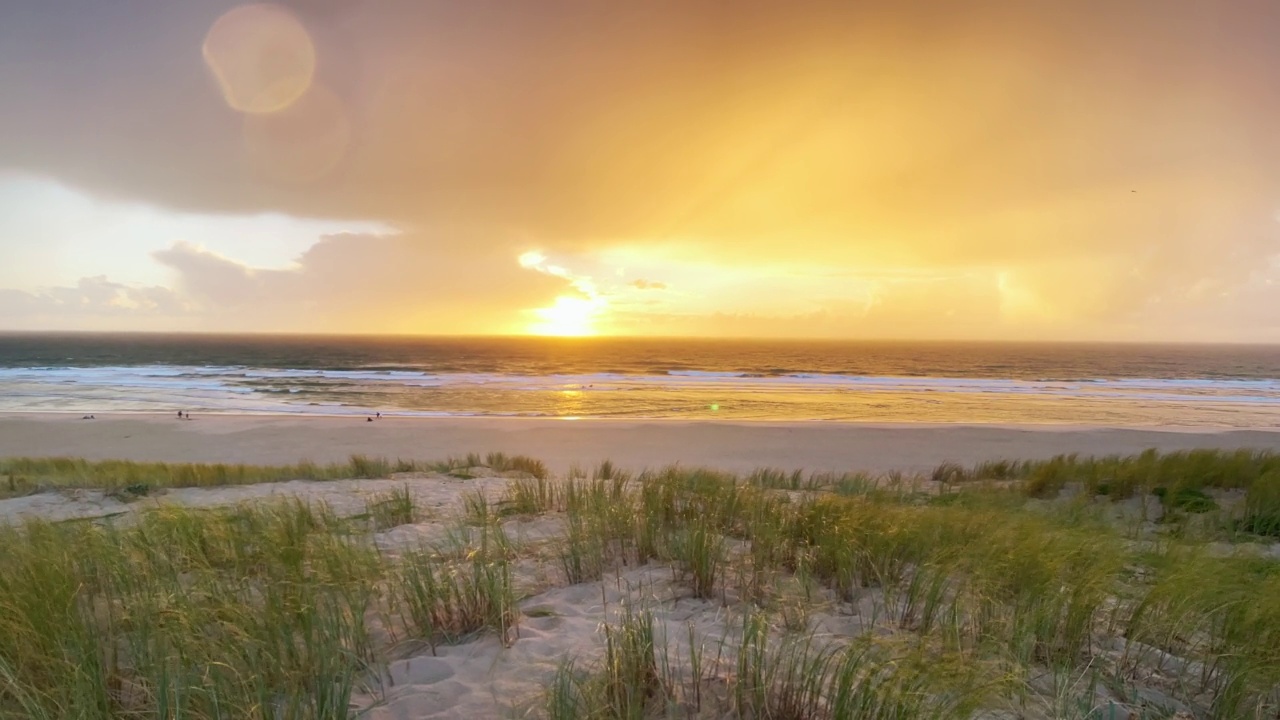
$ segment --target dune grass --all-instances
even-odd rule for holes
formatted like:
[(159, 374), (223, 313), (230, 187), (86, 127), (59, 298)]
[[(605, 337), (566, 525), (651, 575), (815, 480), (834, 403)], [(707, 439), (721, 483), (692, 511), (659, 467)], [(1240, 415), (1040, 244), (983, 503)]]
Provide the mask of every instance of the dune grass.
[(1149, 450), (1136, 455), (1095, 457), (1064, 455), (1037, 461), (990, 461), (967, 467), (945, 462), (930, 474), (929, 479), (942, 483), (944, 488), (997, 482), (1010, 484), (1029, 497), (1053, 498), (1070, 487), (1092, 497), (1103, 497), (1116, 501), (1142, 496), (1152, 496), (1172, 518), (1215, 512), (1220, 506), (1209, 493), (1217, 491), (1243, 491), (1245, 498), (1238, 511), (1229, 517), (1229, 523), (1237, 532), (1280, 539), (1280, 454), (1271, 451), (1200, 449), (1165, 453)]
[(466, 560), (454, 561), (424, 550), (393, 561), (381, 555), (325, 506), (293, 500), (217, 512), (168, 508), (146, 511), (131, 527), (33, 521), (0, 529), (0, 667), (0, 718), (263, 718), (305, 720), (348, 717), (351, 694), (375, 680), (384, 649), (375, 647), (369, 618), (389, 627), (387, 609), (398, 607), (405, 618), (402, 635), (436, 645), (461, 642), (486, 630), (513, 639), (517, 616), (504, 538), (493, 528)]
[(319, 464), (305, 461), (289, 465), (264, 465), (209, 463), (176, 463), (111, 460), (88, 460), (77, 458), (0, 458), (0, 498), (64, 488), (98, 488), (116, 491), (130, 489), (134, 495), (144, 495), (154, 488), (212, 487), (298, 480), (333, 480), (386, 478), (398, 473), (452, 473), (475, 468), (487, 468), (496, 472), (522, 473), (544, 481), (550, 474), (542, 462), (525, 456), (490, 453), (483, 457), (477, 454), (440, 461), (392, 460), (353, 454), (346, 463)]
[(584, 666), (571, 659), (561, 664), (548, 689), (542, 706), (548, 719), (635, 719), (659, 717), (718, 717), (816, 720), (856, 718), (870, 720), (934, 719), (967, 717), (989, 693), (975, 667), (965, 668), (914, 650), (898, 654), (865, 638), (843, 643), (809, 632), (777, 636), (765, 614), (751, 609), (741, 616), (730, 640), (711, 645), (690, 627), (684, 644), (672, 643), (653, 612), (625, 606), (617, 620), (602, 627), (604, 654), (597, 664)]
[(435, 470), (437, 465), (403, 460), (391, 461), (353, 454), (348, 462), (322, 465), (308, 462), (277, 466), (119, 461), (115, 460), (92, 461), (73, 458), (0, 458), (0, 497), (26, 494), (42, 490), (65, 488), (94, 488), (115, 489), (131, 487), (145, 488), (209, 487), (295, 480), (327, 480), (387, 477), (393, 473)]
[(214, 513), (174, 509), (150, 511), (129, 529), (76, 523), (52, 524), (33, 521), (0, 532), (0, 679), (0, 718), (229, 717), (345, 718), (351, 691), (374, 657), (364, 618), (374, 601), (372, 588), (382, 572), (375, 553), (335, 532), (339, 523), (325, 507), (289, 501), (267, 507)]
[[(600, 655), (566, 659), (550, 677), (539, 712), (550, 718), (742, 717), (748, 718), (970, 718), (980, 707), (1027, 717), (1139, 717), (1274, 718), (1280, 711), (1280, 560), (1227, 552), (1207, 541), (1274, 538), (1280, 505), (1280, 471), (1269, 453), (1198, 452), (941, 467), (926, 476), (807, 475), (763, 470), (744, 476), (678, 466), (631, 475), (608, 463), (565, 479), (551, 478), (542, 464), (491, 453), (431, 466), (437, 471), (485, 467), (513, 473), (502, 492), (464, 494), (455, 543), (384, 555), (371, 534), (420, 519), (409, 485), (368, 497), (361, 523), (338, 517), (327, 506), (291, 500), (211, 511), (159, 506), (130, 514), (130, 520), (52, 523), (30, 519), (0, 532), (0, 718), (348, 718), (352, 696), (376, 689), (383, 663), (409, 639), (435, 651), (485, 634), (518, 643), (521, 616), (513, 563), (538, 558), (565, 583), (620, 583), (623, 572), (651, 565), (666, 566), (686, 597), (718, 609), (722, 629), (710, 635), (668, 618), (660, 600), (615, 609), (600, 629)], [(346, 465), (275, 468), (22, 460), (5, 462), (3, 471), (56, 486), (157, 487), (288, 478), (300, 467), (319, 478), (374, 476), (424, 464), (355, 459)], [(564, 533), (530, 555), (510, 541), (503, 523), (549, 512), (563, 520)], [(1167, 515), (1135, 535), (1112, 511), (1115, 499), (1150, 497)], [(1169, 517), (1195, 518), (1204, 532), (1193, 532)]]
[(395, 585), (398, 592), (396, 599), (416, 637), (428, 642), (434, 652), (439, 643), (455, 644), (484, 631), (494, 631), (506, 642), (513, 640), (518, 617), (508, 556), (510, 545), (499, 526), (484, 526), (478, 546), (458, 562), (442, 557), (438, 551), (423, 548), (409, 554), (400, 567)]
[(387, 492), (378, 494), (366, 501), (366, 514), (372, 522), (375, 529), (379, 531), (399, 526), (413, 523), (418, 517), (418, 512), (415, 501), (407, 485)]
[[(619, 488), (577, 479), (566, 485), (568, 534), (562, 556), (567, 582), (585, 582), (653, 558), (671, 563), (694, 596), (752, 608), (779, 608), (772, 621), (780, 631), (805, 632), (809, 618), (784, 599), (764, 578), (782, 575), (820, 584), (839, 603), (873, 599), (871, 623), (918, 639), (909, 652), (885, 661), (899, 670), (913, 662), (921, 669), (898, 700), (870, 695), (856, 683), (885, 669), (866, 666), (876, 654), (858, 654), (858, 670), (843, 670), (852, 651), (782, 643), (794, 655), (766, 674), (760, 658), (735, 670), (735, 706), (740, 717), (962, 717), (974, 694), (955, 690), (955, 676), (937, 675), (930, 668), (987, 667), (1010, 703), (1017, 704), (1019, 682), (1038, 674), (1062, 677), (1098, 675), (1122, 690), (1128, 676), (1148, 671), (1153, 653), (1179, 654), (1178, 692), (1210, 718), (1270, 717), (1280, 703), (1279, 564), (1274, 560), (1212, 557), (1175, 534), (1166, 535), (1161, 556), (1139, 550), (1084, 497), (1050, 506), (1026, 504), (1023, 494), (1042, 495), (1039, 488), (985, 486), (952, 467), (943, 470), (950, 493), (937, 495), (861, 487), (862, 492), (779, 496), (772, 487), (793, 488), (791, 478), (763, 472), (741, 479), (718, 473), (674, 468), (640, 476), (634, 485)], [(1190, 453), (1166, 460), (1146, 455), (1106, 464), (1110, 467), (1144, 466), (1149, 473), (1137, 488), (1176, 488), (1189, 503), (1209, 497), (1186, 489), (1247, 487), (1255, 501), (1272, 480), (1265, 455)], [(568, 702), (589, 717), (638, 717), (635, 702), (620, 703), (587, 691), (594, 676), (578, 662), (566, 664), (547, 703), (553, 717)], [(1239, 462), (1250, 457), (1258, 476), (1221, 474), (1201, 483), (1190, 480), (1183, 463), (1202, 468)], [(1102, 712), (1077, 682), (1056, 701), (1091, 718)], [(933, 708), (900, 704), (923, 696), (957, 703)], [(792, 680), (743, 680), (746, 670), (770, 675), (798, 673)], [(1036, 472), (1031, 463), (997, 466), (1006, 476)], [(832, 714), (836, 696), (859, 708), (857, 715)], [(740, 665), (772, 641), (741, 649)], [(749, 545), (732, 558), (725, 548), (734, 541)], [(1103, 650), (1116, 642), (1124, 649), (1118, 661)], [(648, 689), (670, 702), (679, 692)], [(1260, 511), (1245, 502), (1244, 517), (1256, 517)], [(729, 565), (743, 580), (731, 588)], [(1118, 698), (1104, 711), (1121, 712)], [(866, 688), (893, 684), (884, 677)]]
[(1187, 489), (1247, 489), (1266, 475), (1280, 473), (1280, 454), (1268, 451), (1201, 449), (1163, 453), (1152, 450), (1128, 456), (1084, 457), (1073, 455), (1062, 455), (1043, 461), (999, 461), (982, 463), (967, 469), (952, 465), (947, 472), (957, 482), (980, 480), (1018, 480), (1027, 494), (1039, 497), (1052, 496), (1070, 484), (1080, 485), (1090, 494), (1123, 499), (1141, 493), (1151, 493), (1160, 488), (1172, 491)]

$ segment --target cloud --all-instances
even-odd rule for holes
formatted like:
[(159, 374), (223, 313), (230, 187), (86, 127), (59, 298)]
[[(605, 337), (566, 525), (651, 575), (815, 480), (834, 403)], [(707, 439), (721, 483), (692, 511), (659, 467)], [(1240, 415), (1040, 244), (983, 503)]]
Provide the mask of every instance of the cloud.
[(258, 270), (183, 242), (153, 256), (174, 273), (175, 288), (199, 307), (201, 322), (209, 329), (246, 329), (330, 332), (461, 334), (517, 332), (523, 329), (520, 309), (543, 303), (569, 288), (570, 280), (523, 271), (510, 244), (494, 242), (479, 254), (469, 250), (476, 245), (471, 239), (448, 233), (430, 237), (346, 234), (325, 237), (298, 259), (295, 268), (287, 270)]
[[(766, 244), (788, 229), (856, 244), (914, 217), (899, 243), (936, 246), (948, 242), (946, 228), (1102, 187), (1119, 194), (1174, 178), (1251, 172), (1280, 149), (1270, 130), (1271, 42), (1263, 21), (1278, 13), (1255, 2), (1218, 10), (1189, 27), (1190, 3), (1155, 18), (1099, 2), (1075, 11), (1032, 9), (1012, 0), (962, 10), (944, 2), (910, 2), (888, 11), (822, 0), (791, 7), (669, 0), (629, 7), (572, 0), (527, 5), (430, 2), (348, 3), (317, 13), (307, 1), (292, 4), (317, 47), (320, 85), (338, 96), (354, 131), (341, 165), (323, 182), (293, 186), (256, 175), (245, 156), (244, 118), (227, 107), (199, 56), (204, 35), (227, 5), (199, 0), (168, 13), (134, 13), (85, 0), (82, 13), (27, 13), (11, 24), (2, 53), (8, 111), (0, 125), (0, 162), (46, 171), (106, 191), (201, 208), (277, 209), (303, 216), (381, 217), (404, 224), (459, 222), (516, 226), (549, 239), (652, 235), (759, 236)], [(1119, 65), (1133, 72), (1098, 72)]]
[(642, 290), (663, 290), (667, 289), (667, 285), (662, 282), (650, 281), (643, 279), (638, 279), (629, 284), (632, 287)]
[[(446, 233), (431, 239), (349, 234), (324, 237), (288, 270), (255, 268), (191, 244), (177, 243), (153, 256), (172, 275), (172, 287), (126, 285), (101, 276), (84, 278), (74, 286), (27, 292), (0, 289), (0, 329), (169, 330), (483, 334), (518, 332), (538, 326), (565, 332), (587, 323), (611, 334), (725, 336), (1000, 339), (1056, 340), (1087, 339), (1156, 341), (1169, 338), (1224, 341), (1280, 341), (1280, 261), (1242, 274), (1238, 281), (1223, 287), (1204, 282), (1187, 293), (1151, 297), (1101, 326), (1093, 316), (1106, 311), (1103, 295), (1122, 281), (1089, 275), (1081, 268), (1051, 268), (1088, 278), (1064, 285), (1016, 273), (824, 272), (821, 268), (770, 274), (751, 269), (741, 274), (724, 273), (699, 284), (703, 268), (668, 265), (666, 271), (690, 288), (706, 288), (707, 293), (649, 292), (659, 283), (643, 280), (596, 281), (583, 274), (535, 272), (518, 261), (516, 240), (491, 256), (471, 257), (455, 250), (475, 243)], [(597, 293), (589, 299), (577, 289), (588, 281)], [(578, 267), (583, 258), (565, 257), (564, 263)], [(552, 266), (543, 255), (535, 265)]]
[(0, 327), (13, 330), (98, 329), (111, 328), (125, 318), (138, 325), (155, 329), (172, 329), (179, 318), (188, 314), (190, 308), (178, 294), (167, 288), (158, 286), (136, 287), (113, 282), (102, 276), (82, 278), (75, 286), (45, 288), (34, 293), (0, 288)]
[[(229, 5), (221, 0), (194, 0), (143, 14), (114, 3), (73, 1), (13, 14), (0, 30), (0, 166), (58, 178), (93, 192), (202, 212), (284, 212), (300, 217), (373, 218), (404, 229), (401, 239), (325, 239), (292, 270), (262, 271), (182, 245), (156, 255), (208, 314), (264, 308), (252, 322), (459, 331), (476, 324), (502, 328), (514, 312), (548, 302), (566, 285), (549, 267), (531, 274), (510, 260), (535, 245), (552, 257), (584, 256), (624, 243), (647, 249), (678, 240), (687, 254), (719, 267), (774, 268), (794, 261), (873, 274), (919, 270), (937, 276), (987, 279), (911, 290), (881, 307), (919, 308), (905, 326), (953, 330), (947, 310), (1017, 322), (1102, 334), (1167, 317), (1200, 317), (1206, 331), (1280, 316), (1243, 304), (1250, 273), (1280, 254), (1274, 221), (1280, 184), (1280, 96), (1274, 85), (1280, 5), (1258, 0), (1213, 4), (1172, 0), (1157, 14), (1102, 0), (1055, 5), (996, 0), (974, 6), (917, 0), (881, 6), (830, 0), (791, 4), (674, 0), (629, 4), (569, 0), (502, 4), (424, 0), (289, 2), (317, 52), (315, 86), (282, 113), (244, 116), (229, 108), (200, 58), (204, 35)], [(728, 307), (725, 312), (759, 319), (755, 308)]]
[(168, 249), (154, 252), (151, 256), (158, 262), (176, 271), (178, 275), (178, 285), (187, 296), (219, 308), (238, 310), (259, 305), (269, 298), (274, 286), (290, 285), (298, 276), (297, 272), (256, 270), (191, 244), (180, 241)]
[(171, 274), (171, 287), (125, 285), (101, 276), (82, 278), (74, 287), (53, 287), (34, 292), (0, 289), (0, 329), (115, 329), (391, 333), (453, 334), (498, 334), (524, 331), (530, 321), (523, 309), (548, 304), (561, 294), (574, 292), (574, 280), (527, 271), (518, 266), (513, 244), (495, 241), (474, 253), (475, 241), (454, 232), (428, 237), (351, 234), (324, 236), (286, 270), (255, 268), (189, 243), (179, 242), (151, 256)]
[[(623, 334), (684, 334), (701, 336), (738, 337), (763, 336), (803, 338), (918, 338), (923, 336), (961, 338), (994, 337), (1004, 332), (1000, 292), (993, 278), (981, 276), (868, 278), (857, 282), (833, 282), (820, 276), (799, 274), (782, 280), (742, 278), (742, 288), (721, 291), (697, 310), (688, 311), (689, 304), (669, 301), (656, 304), (641, 301), (619, 305), (614, 323)], [(742, 295), (772, 297), (775, 301), (749, 304), (727, 300)]]

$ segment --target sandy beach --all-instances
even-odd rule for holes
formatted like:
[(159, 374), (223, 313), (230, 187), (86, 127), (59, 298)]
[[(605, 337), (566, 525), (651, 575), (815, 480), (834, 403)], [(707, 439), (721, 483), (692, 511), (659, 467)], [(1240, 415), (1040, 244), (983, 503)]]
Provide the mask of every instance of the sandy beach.
[(199, 415), (187, 422), (173, 416), (99, 415), (93, 420), (62, 414), (0, 414), (0, 456), (58, 456), (146, 461), (276, 464), (300, 461), (334, 462), (356, 454), (393, 458), (432, 460), (472, 452), (498, 451), (537, 457), (558, 473), (575, 463), (587, 467), (607, 458), (633, 471), (676, 463), (741, 472), (760, 467), (822, 471), (925, 471), (946, 460), (965, 464), (994, 459), (1036, 459), (1063, 453), (1098, 455), (1135, 453), (1152, 447), (1164, 451), (1194, 448), (1237, 448), (1280, 449), (1280, 432), (1185, 428), (1165, 429), (1047, 426), (943, 425), (882, 425), (821, 422), (757, 423), (479, 418), (385, 418), (369, 423), (362, 417), (308, 417), (232, 415)]

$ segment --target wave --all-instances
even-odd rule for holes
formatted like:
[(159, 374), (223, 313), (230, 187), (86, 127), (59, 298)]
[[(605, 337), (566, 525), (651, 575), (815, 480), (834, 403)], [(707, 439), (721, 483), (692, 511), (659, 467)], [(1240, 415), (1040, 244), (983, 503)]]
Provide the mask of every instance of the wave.
[(704, 370), (667, 370), (664, 375), (671, 377), (713, 378), (731, 378), (746, 377), (750, 373), (742, 372), (708, 371)]
[(76, 367), (0, 368), (0, 383), (152, 385), (220, 388), (249, 381), (322, 385), (363, 383), (429, 387), (477, 385), (523, 386), (532, 389), (559, 389), (566, 385), (595, 386), (627, 385), (712, 386), (749, 386), (764, 387), (773, 385), (912, 390), (941, 390), (983, 392), (1040, 392), (1056, 390), (1138, 389), (1187, 390), (1210, 390), (1280, 392), (1280, 379), (1198, 378), (1145, 378), (999, 379), (976, 377), (862, 375), (812, 372), (756, 373), (741, 371), (672, 370), (658, 375), (642, 375), (614, 372), (545, 375), (475, 372), (430, 373), (420, 370), (388, 369), (283, 369), (234, 366), (103, 366), (86, 368)]
[[(793, 408), (810, 405), (871, 407), (875, 397), (956, 398), (972, 404), (1013, 399), (1231, 406), (1280, 406), (1280, 379), (1194, 378), (1135, 378), (1005, 379), (972, 377), (892, 376), (804, 372), (762, 373), (671, 368), (657, 374), (610, 372), (546, 375), (480, 372), (432, 372), (396, 366), (335, 369), (222, 366), (149, 365), (135, 366), (0, 368), (0, 410), (20, 410), (113, 408), (143, 411), (178, 407), (206, 411), (362, 414), (374, 408), (395, 407), (407, 414), (558, 416), (630, 416), (650, 412), (671, 417), (689, 412), (679, 398), (709, 398), (699, 407), (722, 402), (741, 407), (771, 399)], [(600, 398), (613, 397), (608, 410), (565, 403), (567, 398)]]

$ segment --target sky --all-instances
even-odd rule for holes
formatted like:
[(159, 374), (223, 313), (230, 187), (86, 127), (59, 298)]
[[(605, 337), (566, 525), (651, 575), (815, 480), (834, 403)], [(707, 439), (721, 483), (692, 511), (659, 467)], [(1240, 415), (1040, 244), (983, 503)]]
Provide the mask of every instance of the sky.
[(671, 0), (619, 3), (584, 0), (298, 0), (253, 4), (206, 0), (16, 0), (0, 13), (0, 330), (40, 330), (622, 335), (844, 338), (1280, 342), (1280, 44), (1280, 4), (1270, 0), (1109, 0), (841, 1)]

